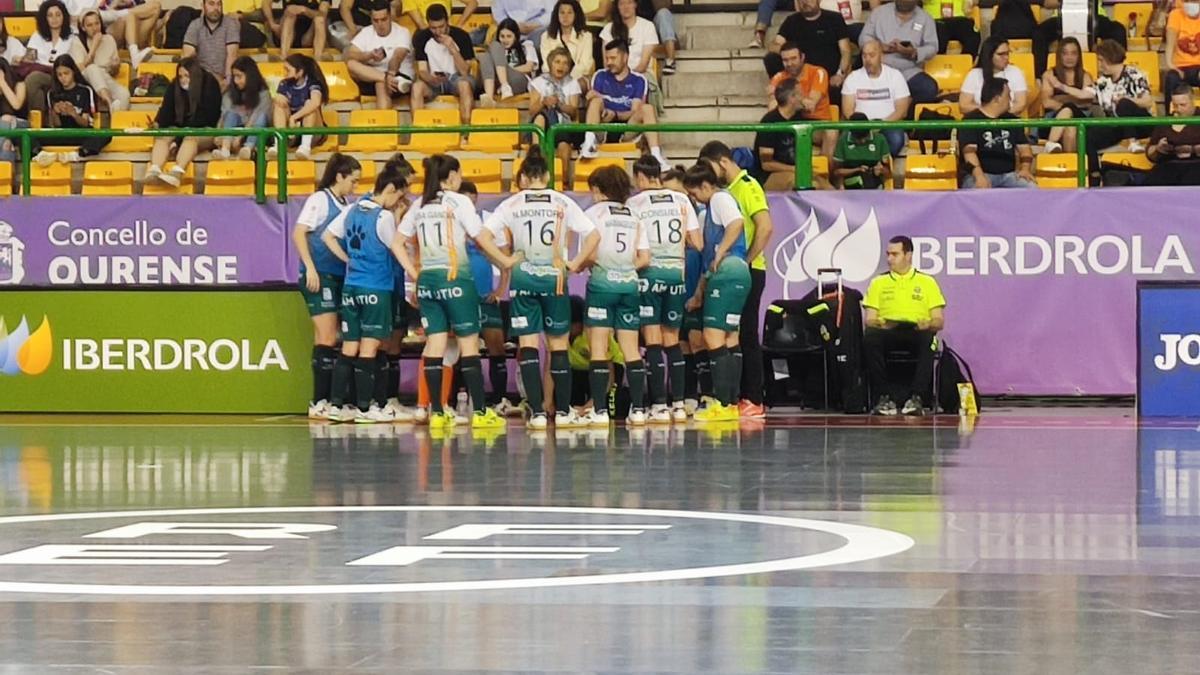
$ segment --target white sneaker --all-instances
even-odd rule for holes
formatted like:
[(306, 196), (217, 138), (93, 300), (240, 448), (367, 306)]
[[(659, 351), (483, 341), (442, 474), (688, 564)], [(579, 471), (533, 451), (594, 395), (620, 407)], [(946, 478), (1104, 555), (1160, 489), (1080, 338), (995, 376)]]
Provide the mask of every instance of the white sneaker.
[(372, 403), (368, 411), (361, 413), (356, 417), (355, 422), (363, 424), (384, 423), (390, 423), (394, 421), (393, 415), (378, 406), (378, 404)]
[(251, 160), (253, 156), (253, 148), (243, 146), (238, 153), (238, 158), (241, 160)]
[(1128, 152), (1136, 154), (1142, 154), (1146, 151), (1146, 146), (1137, 139), (1131, 139), (1128, 148)]
[(268, 159), (276, 159), (278, 155), (279, 150), (277, 145), (274, 145), (267, 149), (267, 155)]
[(700, 403), (697, 399), (688, 398), (683, 401), (683, 405), (686, 416), (693, 416), (699, 407)]
[(562, 429), (577, 428), (581, 426), (579, 417), (573, 411), (559, 411), (555, 413), (555, 429)]
[(137, 71), (140, 64), (151, 58), (154, 53), (154, 47), (146, 47), (130, 54), (130, 59), (133, 72)]
[(509, 85), (501, 85), (499, 93), (501, 99), (505, 99), (513, 97), (515, 95), (511, 86)]
[(312, 148), (305, 145), (302, 145), (297, 149), (296, 154), (297, 158), (303, 160), (310, 160), (312, 155)]
[(212, 150), (210, 154), (211, 158), (215, 160), (228, 160), (231, 155), (230, 151), (227, 148), (219, 147)]
[(1057, 142), (1047, 141), (1043, 148), (1043, 152), (1047, 154), (1062, 152), (1062, 145)]
[(598, 157), (598, 146), (595, 142), (589, 143), (585, 142), (583, 146), (580, 149), (579, 154), (581, 158), (590, 159)]
[(350, 405), (345, 405), (340, 408), (330, 406), (328, 416), (329, 420), (335, 422), (353, 422), (357, 417), (359, 412), (356, 406)]
[(414, 418), (414, 414), (412, 410), (404, 406), (395, 398), (390, 398), (384, 408), (385, 412), (391, 414), (394, 422), (401, 423), (411, 423)]
[(310, 403), (308, 409), (308, 419), (328, 419), (329, 415), (329, 404), (327, 400), (321, 400), (321, 401)]
[(465, 416), (455, 411), (454, 414), (454, 418), (455, 426), (471, 426), (471, 416)]
[(653, 404), (650, 409), (648, 422), (652, 424), (670, 424), (671, 420), (671, 409), (665, 404)]
[(673, 406), (670, 413), (672, 420), (677, 423), (686, 423), (688, 417), (688, 413), (686, 407), (686, 402), (676, 402)]
[(542, 431), (547, 429), (549, 424), (548, 416), (544, 413), (537, 413), (532, 416), (527, 423), (527, 427), (529, 430)]
[(33, 162), (42, 167), (47, 167), (57, 161), (58, 155), (54, 153), (43, 150), (33, 157)]
[(594, 410), (586, 414), (583, 418), (583, 420), (588, 427), (608, 427), (610, 423), (609, 415), (607, 411), (603, 412), (598, 412)]
[(426, 424), (429, 420), (429, 409), (426, 407), (416, 407), (413, 411), (413, 421), (418, 424)]
[(144, 178), (144, 182), (148, 182), (158, 180), (161, 178), (162, 172), (161, 168), (156, 165), (150, 165), (146, 170)]
[(480, 96), (480, 106), (484, 108), (494, 108), (496, 104), (495, 98), (491, 95), (485, 93)]
[(173, 167), (170, 171), (162, 173), (158, 176), (159, 180), (168, 185), (174, 187), (179, 187), (181, 184), (184, 171), (178, 167)]
[(58, 161), (62, 163), (75, 163), (79, 162), (81, 158), (77, 151), (71, 151), (69, 152), (59, 153), (57, 156)]
[(636, 408), (635, 409), (631, 409), (626, 420), (626, 425), (639, 426), (644, 426), (647, 422), (647, 414), (644, 409)]

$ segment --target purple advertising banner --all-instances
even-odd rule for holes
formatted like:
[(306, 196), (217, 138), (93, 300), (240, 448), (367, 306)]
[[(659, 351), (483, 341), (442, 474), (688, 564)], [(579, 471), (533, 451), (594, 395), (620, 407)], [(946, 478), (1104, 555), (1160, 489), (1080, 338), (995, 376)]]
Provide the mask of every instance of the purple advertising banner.
[(271, 203), (260, 205), (244, 197), (194, 197), (66, 198), (6, 199), (0, 212), (0, 285), (43, 286), (212, 285), (251, 284), (291, 280), (284, 265), (286, 240), (284, 206)]
[(895, 192), (813, 192), (772, 196), (770, 205), (776, 231), (768, 256), (768, 280), (764, 298), (799, 298), (812, 289), (817, 268), (841, 267), (846, 284), (865, 292), (872, 276), (886, 269), (885, 244), (890, 237), (903, 234), (914, 238), (914, 267), (937, 278), (947, 299), (945, 340), (969, 362), (983, 394), (1070, 395), (1131, 395), (1136, 391), (1136, 281), (1141, 280), (1195, 279), (1195, 262), (1200, 260), (1200, 232), (1194, 228), (1194, 204), (1200, 192), (1185, 188), (1136, 188), (1093, 190), (998, 190), (933, 193)]

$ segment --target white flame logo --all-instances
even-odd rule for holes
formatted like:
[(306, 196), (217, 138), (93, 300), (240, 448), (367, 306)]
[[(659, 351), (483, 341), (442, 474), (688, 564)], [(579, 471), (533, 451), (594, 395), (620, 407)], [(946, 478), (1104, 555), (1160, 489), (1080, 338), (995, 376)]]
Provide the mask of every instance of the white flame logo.
[(871, 209), (865, 221), (851, 233), (844, 210), (840, 210), (832, 226), (822, 233), (813, 208), (802, 226), (782, 240), (776, 248), (773, 257), (775, 272), (784, 280), (784, 299), (790, 299), (791, 284), (817, 279), (817, 270), (824, 268), (840, 268), (845, 282), (858, 283), (866, 281), (877, 273), (881, 252), (881, 238), (875, 210)]

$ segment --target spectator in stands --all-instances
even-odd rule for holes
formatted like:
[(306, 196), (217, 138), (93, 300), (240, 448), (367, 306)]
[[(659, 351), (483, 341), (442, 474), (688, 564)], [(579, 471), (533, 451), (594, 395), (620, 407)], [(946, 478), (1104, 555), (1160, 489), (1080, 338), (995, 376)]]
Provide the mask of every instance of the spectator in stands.
[(673, 75), (676, 71), (676, 54), (678, 47), (678, 34), (676, 29), (675, 20), (671, 11), (672, 0), (637, 0), (637, 15), (650, 21), (656, 26), (659, 41), (663, 46), (665, 54), (665, 60), (661, 70), (664, 75)]
[[(403, 2), (404, 11), (413, 21), (419, 30), (431, 28), (428, 21), (428, 10), (436, 5), (444, 8), (447, 17), (451, 17), (452, 13), (451, 0), (413, 0), (409, 2)], [(478, 0), (462, 0), (463, 12), (449, 22), (451, 26), (462, 27), (478, 8)], [(402, 0), (395, 0), (399, 3)]]
[[(48, 95), (48, 116), (45, 122), (46, 128), (71, 129), (92, 129), (97, 113), (95, 92), (87, 85), (73, 58), (68, 53), (57, 57), (54, 63), (55, 81)], [(112, 140), (109, 136), (80, 136), (53, 139), (54, 145), (78, 146), (76, 150), (62, 153), (53, 153), (43, 150), (41, 139), (33, 137), (31, 151), (34, 155), (33, 161), (44, 167), (56, 162), (73, 163), (97, 154)]]
[[(863, 9), (861, 0), (820, 0), (819, 7), (823, 10), (827, 10), (840, 15), (846, 25), (847, 36), (850, 42), (856, 43), (863, 27)], [(758, 5), (755, 34), (748, 46), (752, 48), (763, 48), (766, 34), (771, 22), (773, 13), (789, 9), (798, 4), (793, 0), (759, 0)], [(784, 33), (781, 27), (780, 34)]]
[(236, 17), (224, 13), (222, 0), (204, 0), (202, 16), (191, 22), (185, 35), (181, 55), (182, 59), (193, 55), (204, 69), (214, 76), (221, 84), (223, 89), (228, 85), (233, 64), (238, 57), (239, 42), (241, 33), (240, 24)]
[(36, 17), (36, 31), (28, 40), (26, 53), (17, 73), (24, 78), (27, 90), (27, 102), (30, 112), (38, 111), (45, 116), (46, 110), (47, 94), (53, 83), (52, 64), (59, 55), (70, 53), (71, 28), (67, 8), (61, 0), (47, 0), (39, 6)]
[(1165, 77), (1165, 87), (1167, 92), (1175, 92), (1179, 84), (1200, 85), (1200, 1), (1188, 0), (1176, 6), (1169, 14), (1165, 37), (1165, 50), (1167, 61), (1167, 69)]
[[(1095, 81), (1092, 75), (1083, 69), (1081, 44), (1073, 37), (1064, 37), (1058, 44), (1055, 66), (1043, 74), (1041, 99), (1046, 118), (1067, 119), (1090, 116), (1090, 107), (1096, 96)], [(1049, 153), (1062, 151), (1075, 152), (1077, 148), (1077, 130), (1073, 127), (1052, 127), (1042, 151)]]
[(110, 112), (129, 109), (130, 93), (127, 87), (117, 82), (113, 76), (117, 74), (121, 64), (116, 41), (112, 36), (105, 34), (100, 14), (95, 10), (89, 10), (79, 19), (79, 31), (71, 41), (70, 54), (82, 72), (88, 83)]
[[(896, 121), (906, 119), (912, 100), (907, 82), (901, 72), (883, 62), (883, 47), (878, 41), (872, 40), (862, 45), (863, 68), (856, 70), (849, 75), (842, 87), (841, 108), (843, 116), (850, 116), (857, 112), (863, 113), (869, 120)], [(883, 132), (888, 141), (891, 154), (897, 156), (905, 144), (905, 133), (900, 130), (888, 130)]]
[(103, 23), (108, 30), (129, 52), (132, 69), (136, 72), (140, 64), (151, 56), (155, 50), (151, 47), (139, 48), (139, 44), (150, 45), (162, 7), (160, 0), (66, 0), (67, 11), (71, 17), (81, 17), (89, 11), (98, 10)]
[[(646, 103), (649, 89), (646, 78), (629, 67), (630, 55), (628, 43), (620, 39), (615, 39), (605, 45), (604, 59), (605, 69), (595, 74), (587, 96), (586, 123), (591, 124), (606, 123), (657, 124), (656, 110)], [(650, 148), (651, 154), (666, 168), (671, 167), (662, 152), (656, 132), (645, 132), (644, 137)], [(595, 132), (587, 132), (579, 155), (583, 158), (595, 158), (598, 154), (598, 140)]]
[(642, 75), (653, 81), (653, 72), (651, 67), (659, 40), (658, 32), (653, 23), (637, 15), (637, 0), (617, 0), (613, 6), (611, 21), (605, 25), (600, 34), (600, 39), (604, 43), (607, 57), (608, 44), (618, 39), (623, 41), (627, 46), (629, 57), (629, 68), (634, 72)]
[[(828, 75), (822, 67), (807, 63), (803, 52), (798, 45), (787, 43), (782, 47), (780, 52), (785, 69), (774, 76), (768, 85), (768, 111), (773, 110), (778, 103), (773, 93), (779, 82), (789, 78), (796, 80), (800, 99), (796, 119), (827, 121), (831, 118), (830, 111), (829, 80)], [(825, 156), (831, 156), (837, 133), (822, 130), (814, 132), (814, 139)]]
[(894, 0), (894, 2), (879, 7), (871, 12), (859, 40), (861, 47), (871, 40), (879, 41), (882, 50), (884, 63), (900, 71), (906, 79), (913, 103), (925, 103), (937, 100), (938, 92), (937, 82), (923, 70), (924, 64), (938, 52), (938, 37), (932, 17), (913, 0)]
[[(837, 143), (833, 156), (832, 170), (834, 183), (839, 189), (883, 189), (886, 183), (892, 176), (889, 146), (886, 137), (878, 130), (870, 129), (843, 132)], [(868, 117), (861, 113), (856, 113), (850, 116), (849, 121), (866, 122)]]
[[(1136, 67), (1125, 63), (1126, 50), (1120, 43), (1112, 40), (1099, 40), (1095, 49), (1100, 73), (1095, 85), (1097, 102), (1105, 117), (1138, 118), (1152, 117), (1155, 109), (1155, 103), (1150, 91), (1148, 77)], [(1088, 129), (1087, 147), (1093, 182), (1098, 184), (1100, 163), (1099, 152), (1126, 139), (1132, 139), (1129, 145), (1129, 152), (1142, 153), (1146, 148), (1138, 139), (1150, 135), (1149, 127), (1132, 126), (1114, 127), (1106, 126)]]
[(1022, 39), (1031, 39), (1038, 24), (1032, 9), (1032, 5), (1040, 3), (1029, 0), (998, 0), (990, 26), (990, 36), (1007, 40)]
[(1028, 87), (1021, 69), (1010, 64), (1011, 47), (1006, 40), (990, 37), (983, 45), (976, 63), (976, 67), (969, 71), (963, 82), (959, 96), (960, 111), (964, 114), (974, 111), (981, 106), (980, 98), (983, 84), (987, 81), (999, 77), (1007, 81), (1011, 97), (1009, 112), (1019, 117), (1024, 113), (1029, 102)]
[[(795, 166), (797, 158), (795, 135), (791, 133), (757, 132), (754, 141), (754, 151), (759, 170), (756, 177), (767, 191), (789, 190), (795, 185)], [(803, 119), (803, 95), (798, 81), (791, 77), (785, 77), (774, 86), (773, 95), (777, 105), (760, 120), (763, 123), (773, 123)]]
[[(939, 54), (946, 54), (950, 40), (959, 41), (963, 54), (977, 55), (980, 47), (981, 37), (975, 26), (971, 12), (976, 0), (923, 0), (923, 7), (927, 14), (935, 18)], [(882, 4), (882, 0), (871, 0), (872, 12)]]
[[(1127, 43), (1127, 36), (1125, 27), (1107, 17), (1103, 6), (1103, 0), (1088, 0), (1088, 11), (1091, 22), (1090, 37), (1097, 42), (1095, 50), (1101, 40), (1117, 42), (1125, 50)], [(1061, 16), (1054, 16), (1044, 21), (1037, 26), (1032, 37), (1032, 47), (1035, 64), (1035, 76), (1040, 78), (1046, 69), (1050, 45), (1063, 37)], [(1044, 0), (1045, 9), (1056, 9), (1061, 5), (1058, 0)]]
[(561, 47), (566, 49), (573, 64), (570, 75), (579, 82), (581, 89), (587, 87), (595, 70), (594, 45), (594, 36), (587, 28), (586, 17), (578, 0), (558, 0), (551, 17), (550, 23), (540, 42), (540, 53), (543, 72), (550, 72), (550, 54)]
[[(974, 129), (959, 129), (958, 134), (959, 153), (966, 175), (963, 181), (963, 188), (1033, 188), (1038, 187), (1031, 172), (1033, 159), (1030, 143), (1023, 130), (1016, 128), (995, 128), (986, 130)], [(1010, 95), (1007, 82), (1002, 78), (993, 78), (984, 82), (980, 99), (983, 103), (980, 107), (965, 115), (963, 119), (1018, 119), (1009, 110)]]
[(327, 19), (331, 3), (327, 0), (283, 0), (283, 8), (277, 11), (272, 8), (272, 0), (263, 0), (262, 11), (268, 27), (274, 37), (282, 58), (286, 60), (293, 48), (302, 47), (313, 47), (315, 59), (322, 58), (328, 34)]
[[(195, 57), (180, 60), (177, 66), (176, 77), (167, 91), (155, 118), (155, 126), (160, 129), (173, 128), (212, 128), (217, 126), (220, 120), (222, 95), (219, 83), (213, 76), (201, 67)], [(187, 168), (198, 153), (214, 147), (216, 138), (211, 137), (157, 137), (152, 148), (150, 163), (146, 171), (145, 182), (156, 180), (175, 187), (180, 185)], [(170, 171), (163, 171), (166, 162), (174, 149), (176, 164)]]
[(768, 76), (772, 77), (784, 69), (780, 52), (783, 45), (790, 42), (802, 47), (807, 63), (824, 68), (829, 76), (829, 89), (832, 100), (839, 100), (844, 79), (850, 74), (852, 51), (851, 39), (845, 22), (837, 12), (823, 10), (817, 0), (796, 0), (797, 11), (784, 21), (770, 46), (770, 52), (763, 57)]
[[(7, 61), (0, 58), (0, 129), (24, 129), (29, 127), (25, 106), (26, 100), (26, 84), (16, 75), (14, 67)], [(0, 161), (11, 161), (15, 159), (17, 146), (16, 139), (0, 138)]]
[(9, 65), (16, 66), (21, 62), (27, 51), (25, 45), (20, 42), (17, 38), (9, 34), (7, 28), (5, 21), (0, 20), (0, 60), (6, 61)]
[(532, 41), (523, 39), (516, 21), (507, 17), (497, 26), (496, 39), (488, 47), (488, 51), (480, 56), (480, 73), (483, 80), (484, 92), (481, 98), (481, 104), (487, 107), (494, 107), (498, 81), (500, 99), (506, 99), (528, 92), (530, 80), (538, 69), (538, 52)]
[(407, 29), (394, 21), (390, 10), (385, 2), (374, 7), (370, 13), (371, 25), (354, 36), (345, 54), (345, 60), (352, 77), (359, 85), (364, 94), (374, 95), (376, 109), (393, 109), (393, 95), (404, 95), (411, 91), (415, 75), (412, 36)]
[[(1200, 185), (1200, 125), (1176, 125), (1155, 126), (1146, 150), (1147, 157), (1155, 164), (1147, 183), (1153, 185)], [(1172, 114), (1177, 117), (1190, 117), (1196, 114), (1195, 96), (1191, 85), (1179, 82), (1171, 92), (1170, 102)]]
[[(230, 85), (226, 88), (222, 101), (221, 128), (261, 128), (270, 126), (272, 119), (272, 99), (261, 72), (252, 57), (242, 56), (235, 61), (231, 69)], [(239, 159), (249, 160), (258, 142), (255, 136), (231, 136), (219, 139), (218, 147), (212, 151), (212, 157), (219, 160), (228, 159), (235, 150), (238, 154)]]
[(428, 28), (417, 31), (414, 37), (414, 49), (417, 77), (412, 86), (411, 106), (414, 111), (422, 109), (428, 100), (439, 95), (449, 95), (458, 97), (461, 121), (464, 125), (469, 123), (475, 95), (476, 85), (470, 74), (471, 64), (475, 57), (470, 37), (463, 29), (450, 25), (447, 10), (443, 5), (433, 4), (428, 7), (427, 20)]
[(389, 18), (395, 18), (403, 15), (402, 8), (403, 4), (401, 0), (396, 0), (394, 9), (390, 0), (345, 0), (339, 4), (337, 16), (338, 20), (329, 25), (329, 40), (335, 49), (344, 52), (349, 48), (352, 41), (362, 30), (372, 26), (372, 14), (380, 8), (388, 10)]
[[(565, 47), (559, 47), (551, 52), (546, 59), (550, 70), (531, 81), (529, 113), (531, 122), (543, 129), (548, 129), (556, 124), (574, 121), (578, 113), (582, 96), (582, 90), (578, 81), (571, 76), (571, 55)], [(573, 145), (578, 145), (578, 139), (559, 136), (556, 154), (562, 161), (564, 167), (568, 167)]]
[[(277, 128), (295, 128), (299, 127), (314, 128), (324, 127), (322, 108), (329, 96), (327, 83), (316, 61), (310, 57), (299, 54), (293, 54), (284, 59), (285, 77), (279, 84), (273, 102), (273, 126)], [(315, 135), (308, 134), (301, 136), (297, 156), (304, 160), (310, 159)], [(273, 145), (268, 151), (268, 156), (274, 158), (279, 148)]]
[(935, 335), (945, 327), (944, 309), (946, 301), (935, 278), (914, 269), (912, 262), (914, 244), (909, 236), (897, 236), (890, 239), (886, 249), (889, 272), (873, 278), (862, 304), (865, 309), (865, 329), (863, 346), (870, 388), (878, 402), (872, 413), (879, 415), (897, 415), (897, 408), (888, 391), (886, 354), (897, 349), (909, 350), (918, 360), (912, 381), (897, 398), (908, 397), (901, 412), (906, 415), (925, 415), (924, 401), (932, 399)]
[(553, 15), (551, 0), (492, 0), (490, 9), (493, 19), (498, 25), (507, 19), (512, 19), (518, 26), (520, 34), (530, 39), (535, 45), (540, 43), (541, 37), (547, 28)]

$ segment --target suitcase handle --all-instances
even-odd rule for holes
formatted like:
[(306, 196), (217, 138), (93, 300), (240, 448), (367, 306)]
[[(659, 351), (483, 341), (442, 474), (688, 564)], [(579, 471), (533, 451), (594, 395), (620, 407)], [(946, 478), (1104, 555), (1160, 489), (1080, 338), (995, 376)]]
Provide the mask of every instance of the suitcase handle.
[(819, 268), (816, 275), (831, 274), (841, 275), (843, 270), (840, 268)]

